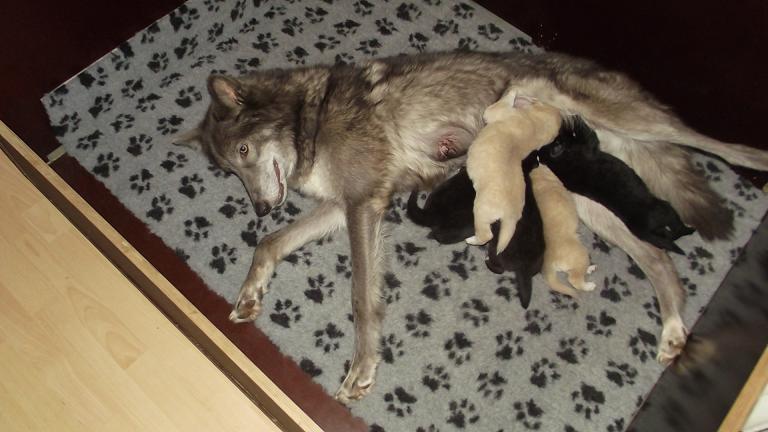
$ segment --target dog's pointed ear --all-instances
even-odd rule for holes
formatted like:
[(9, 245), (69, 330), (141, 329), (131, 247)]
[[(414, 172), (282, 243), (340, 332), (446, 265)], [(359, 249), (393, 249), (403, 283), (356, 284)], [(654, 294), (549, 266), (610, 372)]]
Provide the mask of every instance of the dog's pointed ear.
[(187, 147), (197, 151), (201, 151), (201, 130), (198, 128), (194, 128), (194, 129), (181, 133), (173, 137), (172, 143), (175, 145)]
[(244, 98), (243, 87), (240, 81), (235, 78), (223, 75), (217, 75), (215, 74), (208, 77), (208, 90), (214, 103), (229, 110), (233, 110), (238, 108), (244, 104)]

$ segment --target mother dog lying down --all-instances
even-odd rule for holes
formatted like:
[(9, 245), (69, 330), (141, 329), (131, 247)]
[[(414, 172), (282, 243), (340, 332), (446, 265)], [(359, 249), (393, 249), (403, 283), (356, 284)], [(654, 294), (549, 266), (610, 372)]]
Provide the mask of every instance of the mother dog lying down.
[[(558, 54), (492, 53), (453, 52), (381, 59), (358, 65), (319, 66), (288, 70), (266, 70), (238, 78), (219, 76), (209, 77), (210, 106), (199, 127), (180, 138), (180, 143), (198, 148), (222, 168), (236, 174), (243, 183), (260, 217), (284, 203), (290, 186), (318, 199), (320, 203), (304, 218), (264, 238), (254, 252), (252, 264), (230, 318), (237, 322), (253, 320), (259, 311), (276, 263), (305, 243), (347, 226), (350, 241), (352, 266), (352, 304), (355, 332), (355, 351), (348, 374), (335, 396), (344, 403), (365, 396), (372, 387), (379, 358), (377, 351), (384, 308), (380, 298), (383, 270), (382, 219), (394, 193), (433, 186), (465, 162), (466, 151), (483, 125), (482, 112), (510, 88), (548, 103), (568, 115), (578, 114), (599, 134), (602, 148), (626, 161), (644, 180), (655, 195), (671, 203), (684, 220), (708, 239), (727, 237), (732, 227), (731, 216), (719, 197), (696, 172), (683, 145), (713, 153), (735, 164), (768, 171), (768, 153), (735, 144), (725, 144), (692, 131), (667, 109), (623, 75), (603, 70), (591, 62)], [(682, 325), (668, 330), (665, 315), (660, 348), (675, 356), (686, 339)], [(668, 315), (682, 304), (660, 305)]]

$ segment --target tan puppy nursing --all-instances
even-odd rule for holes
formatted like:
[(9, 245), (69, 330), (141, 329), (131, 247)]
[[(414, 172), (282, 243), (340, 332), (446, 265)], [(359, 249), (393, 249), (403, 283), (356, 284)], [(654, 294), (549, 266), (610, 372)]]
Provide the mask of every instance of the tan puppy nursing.
[(524, 203), (525, 186), (521, 163), (533, 150), (549, 143), (557, 136), (562, 120), (560, 112), (553, 107), (528, 98), (517, 96), (516, 92), (510, 92), (485, 110), (484, 117), (486, 124), (468, 150), (467, 171), (476, 192), (473, 211), (474, 215), (475, 235), (466, 240), (468, 244), (479, 245), (487, 243), (493, 237), (490, 225), (496, 221), (501, 221), (497, 249), (500, 253), (505, 249), (514, 233), (516, 225), (522, 214)]
[(543, 164), (531, 171), (530, 177), (533, 191), (542, 218), (545, 247), (541, 272), (550, 287), (554, 290), (573, 297), (577, 291), (558, 280), (558, 271), (567, 272), (567, 279), (574, 288), (586, 291), (592, 291), (595, 287), (595, 283), (585, 281), (586, 275), (594, 272), (595, 266), (590, 264), (590, 260), (588, 252), (579, 239), (577, 231), (579, 224), (579, 219), (574, 200), (571, 194), (563, 185), (553, 172)]

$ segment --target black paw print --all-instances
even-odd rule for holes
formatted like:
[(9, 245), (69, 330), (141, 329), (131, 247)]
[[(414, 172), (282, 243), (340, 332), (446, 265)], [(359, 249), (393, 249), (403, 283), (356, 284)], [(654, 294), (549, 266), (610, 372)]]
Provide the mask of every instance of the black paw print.
[(449, 33), (454, 34), (458, 34), (459, 26), (456, 22), (452, 19), (447, 20), (439, 19), (433, 28), (432, 27), (433, 32), (441, 36), (444, 36)]
[(332, 36), (327, 36), (320, 34), (318, 40), (314, 45), (320, 52), (324, 52), (327, 50), (331, 50), (335, 48), (340, 44), (339, 40)]
[(472, 322), (475, 328), (488, 323), (489, 319), (490, 308), (488, 306), (485, 302), (479, 299), (471, 299), (465, 302), (461, 305), (462, 313), (462, 317), (466, 320)]
[(447, 266), (452, 272), (458, 275), (464, 280), (469, 279), (469, 273), (477, 271), (477, 267), (474, 256), (471, 254), (469, 246), (466, 246), (462, 251), (452, 251), (452, 255), (451, 263)]
[(151, 60), (147, 63), (147, 67), (154, 73), (158, 73), (167, 69), (169, 62), (168, 56), (164, 51), (159, 53), (154, 53)]
[(347, 20), (334, 24), (333, 26), (336, 31), (338, 35), (346, 37), (350, 35), (354, 35), (360, 26), (360, 24), (352, 20), (347, 19)]
[(600, 296), (614, 303), (621, 302), (624, 297), (632, 296), (627, 283), (617, 275), (614, 274), (611, 278), (605, 276), (604, 280), (603, 287), (600, 293)]
[(387, 405), (387, 411), (393, 413), (399, 417), (403, 417), (406, 415), (411, 415), (413, 411), (411, 406), (419, 400), (413, 395), (409, 393), (403, 388), (398, 386), (393, 392), (386, 393), (383, 398)]
[(744, 254), (744, 247), (737, 246), (729, 250), (729, 255), (731, 266), (735, 266), (740, 264), (746, 260), (746, 254)]
[(110, 125), (116, 133), (124, 129), (129, 129), (134, 126), (135, 118), (132, 114), (121, 113), (116, 116), (114, 121), (110, 123)]
[(143, 83), (142, 79), (131, 79), (124, 82), (121, 89), (121, 93), (124, 98), (133, 99), (137, 94), (139, 92), (144, 89)]
[(444, 366), (436, 365), (430, 363), (423, 368), (423, 375), (421, 381), (422, 384), (434, 392), (441, 388), (443, 389), (450, 390), (451, 386), (450, 381), (450, 376), (447, 370)]
[(334, 63), (337, 65), (344, 65), (354, 63), (355, 61), (354, 57), (348, 53), (341, 53), (336, 55), (334, 59)]
[(689, 263), (689, 268), (701, 276), (714, 272), (714, 268), (711, 260), (714, 258), (713, 254), (702, 247), (696, 246), (687, 256)]
[(626, 363), (619, 364), (609, 359), (605, 372), (607, 378), (619, 387), (623, 387), (625, 384), (630, 385), (635, 384), (635, 378), (637, 377), (638, 373), (637, 369)]
[(151, 218), (157, 221), (161, 221), (166, 214), (172, 214), (175, 208), (171, 206), (172, 202), (165, 194), (161, 194), (161, 195), (154, 197), (151, 202), (151, 209), (147, 211), (146, 216)]
[(645, 311), (647, 316), (652, 320), (660, 327), (662, 323), (660, 316), (660, 311), (657, 297), (653, 296), (650, 301), (648, 301), (643, 304), (643, 308)]
[(256, 30), (257, 26), (261, 23), (257, 20), (258, 19), (252, 18), (250, 20), (244, 23), (243, 24), (239, 30), (240, 35), (241, 34), (247, 34), (252, 32)]
[(180, 169), (186, 166), (186, 163), (190, 160), (188, 160), (187, 156), (182, 153), (178, 153), (170, 151), (166, 154), (166, 159), (161, 162), (160, 165), (163, 168), (169, 173), (173, 172), (177, 169)]
[(466, 399), (461, 399), (460, 401), (452, 400), (449, 404), (449, 416), (446, 420), (447, 422), (452, 424), (458, 428), (464, 428), (469, 424), (475, 424), (480, 418), (476, 411), (475, 405)]
[(269, 54), (274, 47), (275, 49), (278, 45), (276, 38), (270, 33), (263, 33), (256, 36), (256, 42), (252, 43), (252, 47), (265, 53)]
[(207, 32), (207, 42), (211, 43), (215, 42), (223, 33), (224, 27), (223, 23), (215, 22), (210, 27)]
[(269, 316), (271, 321), (285, 328), (290, 328), (291, 324), (299, 321), (302, 317), (299, 304), (294, 304), (289, 298), (284, 300), (278, 300), (275, 302), (274, 311)]
[(58, 124), (51, 126), (56, 137), (60, 137), (68, 133), (72, 133), (78, 130), (81, 122), (81, 118), (77, 112), (72, 112), (74, 113), (64, 115), (61, 119)]
[(406, 242), (402, 243), (395, 244), (395, 249), (397, 260), (401, 263), (406, 267), (418, 266), (419, 260), (419, 253), (425, 250), (425, 248), (416, 246), (413, 242)]
[(160, 84), (160, 88), (166, 88), (170, 86), (174, 83), (178, 81), (182, 78), (182, 74), (174, 72), (166, 76), (161, 80)]
[(396, 13), (396, 17), (404, 21), (411, 22), (417, 19), (421, 16), (421, 12), (415, 4), (411, 3), (401, 3), (398, 7)]
[(721, 181), (721, 176), (723, 172), (716, 164), (709, 160), (704, 163), (701, 161), (696, 161), (695, 165), (704, 176), (709, 182), (717, 182)]
[(444, 349), (448, 354), (448, 358), (454, 362), (458, 366), (463, 364), (471, 360), (471, 349), (474, 343), (463, 333), (459, 332), (455, 332), (453, 336), (445, 342)]
[(205, 187), (203, 185), (203, 179), (197, 174), (190, 176), (183, 176), (180, 180), (180, 186), (178, 192), (192, 199), (201, 194), (205, 192)]
[(174, 251), (175, 255), (177, 255), (182, 261), (186, 262), (188, 261), (190, 257), (184, 250), (180, 248), (176, 248)]
[(263, 233), (267, 231), (267, 227), (262, 223), (261, 219), (257, 220), (250, 220), (247, 224), (245, 230), (241, 231), (241, 239), (250, 247), (255, 247), (258, 243), (259, 233)]
[(156, 129), (158, 131), (163, 135), (168, 135), (173, 134), (178, 132), (179, 130), (178, 126), (182, 124), (184, 120), (176, 115), (172, 115), (169, 117), (164, 117), (159, 119)]
[(350, 259), (348, 255), (337, 254), (336, 273), (343, 276), (347, 279), (350, 279), (352, 274), (351, 270)]
[(746, 178), (742, 176), (738, 176), (735, 184), (733, 185), (739, 197), (743, 198), (746, 201), (755, 201), (758, 197), (758, 191)]
[(211, 254), (213, 258), (209, 263), (209, 266), (220, 274), (223, 274), (226, 270), (227, 264), (235, 264), (237, 261), (237, 249), (229, 246), (223, 242), (220, 246), (214, 246), (211, 250)]
[(102, 131), (97, 130), (92, 133), (88, 135), (79, 138), (76, 147), (77, 149), (86, 150), (91, 150), (97, 147), (100, 143), (100, 139), (103, 135)]
[(484, 398), (491, 398), (498, 400), (502, 397), (504, 388), (502, 387), (507, 384), (507, 380), (497, 370), (491, 374), (484, 372), (480, 373), (476, 381), (479, 384), (477, 390)]
[(613, 419), (613, 422), (607, 426), (606, 431), (609, 432), (622, 432), (626, 430), (625, 420), (623, 418), (619, 418), (617, 419)]
[(190, 8), (186, 5), (182, 4), (180, 7), (170, 13), (169, 18), (171, 24), (175, 32), (177, 32), (181, 29), (189, 30), (195, 21), (200, 18), (198, 11), (194, 8)]
[(136, 136), (131, 136), (129, 139), (129, 143), (126, 150), (130, 154), (134, 156), (138, 156), (149, 150), (153, 147), (152, 140), (150, 136), (144, 134), (140, 134)]
[(323, 373), (322, 369), (315, 365), (310, 359), (306, 358), (302, 358), (299, 364), (300, 368), (306, 373), (310, 376), (314, 378), (322, 374)]
[(380, 353), (382, 361), (389, 364), (393, 364), (396, 358), (402, 357), (405, 352), (403, 348), (404, 344), (403, 340), (400, 339), (393, 333), (386, 336), (382, 336), (380, 340)]
[(517, 401), (512, 404), (513, 409), (515, 413), (515, 421), (522, 424), (527, 430), (539, 430), (541, 427), (541, 418), (544, 413), (543, 409), (537, 405), (533, 399), (530, 399), (526, 401)]
[(503, 298), (508, 302), (512, 302), (512, 299), (517, 299), (516, 279), (513, 277), (501, 276), (503, 277), (498, 277), (497, 282), (498, 286), (495, 291), (496, 295)]
[(295, 217), (302, 212), (292, 201), (288, 200), (283, 206), (274, 210), (269, 214), (273, 222), (278, 225), (282, 225), (292, 223), (295, 221)]
[(608, 314), (605, 310), (602, 310), (598, 316), (592, 315), (590, 314), (586, 316), (586, 329), (592, 334), (598, 336), (604, 336), (608, 337), (612, 335), (611, 327), (616, 326), (616, 319)]
[(402, 224), (403, 220), (401, 214), (401, 212), (405, 211), (405, 206), (402, 198), (398, 196), (399, 197), (395, 197), (390, 208), (385, 215), (385, 220), (390, 223), (397, 224)]
[(424, 278), (421, 294), (433, 300), (439, 300), (444, 297), (448, 297), (452, 294), (448, 285), (449, 279), (436, 272), (432, 272)]
[(360, 41), (358, 46), (355, 50), (367, 55), (372, 56), (376, 56), (378, 53), (378, 49), (382, 48), (381, 43), (376, 39), (369, 39)]
[(382, 296), (383, 300), (388, 304), (391, 304), (400, 300), (401, 296), (400, 289), (402, 285), (401, 281), (397, 278), (395, 274), (391, 272), (386, 272), (384, 276), (384, 282)]
[(429, 329), (433, 321), (432, 316), (427, 313), (424, 309), (420, 309), (417, 313), (408, 313), (405, 317), (406, 321), (405, 326), (406, 332), (411, 336), (417, 338), (425, 338), (430, 336), (430, 332)]
[(564, 310), (569, 309), (573, 311), (577, 310), (579, 307), (578, 300), (570, 296), (565, 295), (554, 291), (550, 291), (550, 301), (553, 306), (556, 310)]
[(177, 105), (183, 108), (187, 108), (193, 104), (194, 102), (198, 102), (202, 100), (202, 96), (201, 92), (197, 90), (193, 85), (188, 87), (180, 90), (177, 97), (175, 101)]
[(260, 59), (256, 57), (250, 58), (238, 58), (235, 63), (234, 68), (241, 74), (245, 74), (250, 71), (259, 67), (260, 65)]
[(574, 403), (574, 412), (581, 414), (588, 420), (591, 420), (593, 414), (600, 414), (600, 406), (605, 403), (605, 394), (593, 386), (582, 382), (580, 388), (571, 393), (571, 398)]
[(638, 280), (646, 280), (646, 275), (633, 259), (631, 257), (627, 256), (628, 265), (627, 269), (627, 273), (633, 276)]
[(66, 85), (61, 85), (48, 95), (48, 106), (52, 108), (55, 107), (62, 106), (64, 101), (64, 97), (69, 93), (69, 91)]
[(106, 178), (110, 177), (110, 174), (119, 170), (120, 166), (119, 164), (120, 158), (116, 156), (111, 152), (104, 154), (99, 154), (97, 157), (97, 164), (93, 167), (92, 172), (97, 175)]
[[(238, 46), (239, 42), (236, 38), (232, 37), (227, 39), (220, 42), (216, 44), (216, 50), (223, 53), (228, 52), (234, 50)], [(208, 56), (209, 64), (213, 64), (214, 56)], [(199, 67), (202, 63), (196, 63)], [(194, 69), (195, 65), (192, 66)]]
[(374, 4), (366, 0), (357, 0), (354, 4), (354, 12), (361, 16), (366, 16), (372, 13), (374, 8)]
[(150, 180), (154, 177), (151, 172), (146, 169), (142, 169), (139, 173), (134, 174), (129, 177), (130, 189), (136, 191), (139, 195), (146, 191), (150, 191), (151, 185)]
[(234, 22), (240, 19), (244, 16), (246, 4), (246, 0), (238, 0), (235, 4), (233, 8), (230, 12), (230, 19)]
[(146, 29), (142, 32), (140, 40), (141, 44), (149, 44), (155, 42), (155, 35), (161, 31), (157, 23), (153, 23)]
[(500, 37), (503, 33), (502, 29), (498, 27), (492, 23), (487, 24), (483, 24), (478, 27), (478, 35), (482, 36), (491, 41), (496, 41), (500, 39)]
[(640, 328), (638, 328), (635, 335), (631, 336), (629, 342), (629, 346), (633, 355), (639, 359), (643, 363), (651, 359), (656, 357), (656, 352), (657, 340), (655, 335)]
[(317, 277), (308, 277), (307, 280), (309, 288), (304, 291), (306, 297), (316, 303), (322, 304), (326, 297), (332, 297), (335, 291), (334, 282), (326, 279), (326, 278), (323, 274), (319, 274)]
[(281, 5), (279, 6), (272, 5), (267, 12), (264, 13), (264, 17), (271, 19), (275, 18), (277, 16), (284, 16), (286, 13), (286, 7)]
[(317, 330), (312, 334), (315, 338), (315, 347), (320, 348), (326, 353), (336, 351), (339, 347), (339, 340), (345, 335), (334, 323), (327, 323), (324, 329)]
[(460, 3), (455, 5), (452, 9), (456, 18), (467, 19), (474, 17), (474, 8), (468, 4), (464, 3)]
[(516, 335), (510, 330), (503, 333), (497, 334), (495, 337), (497, 348), (495, 354), (498, 359), (505, 360), (510, 360), (520, 356), (524, 353), (523, 340), (522, 336)]
[(88, 89), (90, 89), (93, 85), (100, 86), (104, 86), (106, 83), (106, 79), (108, 75), (105, 70), (102, 66), (98, 66), (93, 72), (88, 71), (84, 71), (80, 73), (77, 77), (81, 85)]
[(464, 37), (459, 40), (457, 45), (457, 49), (460, 50), (473, 51), (478, 50), (479, 46), (478, 42), (474, 39), (470, 37)]
[(248, 214), (249, 204), (245, 197), (234, 198), (233, 196), (227, 196), (225, 199), (225, 203), (218, 209), (219, 213), (220, 213), (229, 219), (231, 219), (236, 215), (244, 215)]
[(552, 324), (548, 316), (537, 309), (526, 310), (525, 317), (527, 324), (523, 330), (534, 336), (544, 333), (551, 332), (552, 328)]
[(284, 260), (294, 265), (299, 265), (297, 264), (302, 263), (305, 265), (310, 266), (312, 263), (311, 259), (313, 255), (311, 251), (307, 250), (302, 247), (286, 256)]
[(111, 94), (107, 94), (102, 96), (97, 96), (94, 100), (93, 105), (87, 110), (95, 120), (100, 114), (105, 113), (111, 111), (111, 108), (114, 103), (114, 100)]
[(297, 46), (293, 50), (286, 52), (286, 59), (290, 62), (297, 65), (304, 65), (309, 54), (303, 47)]
[(378, 32), (382, 35), (387, 36), (392, 34), (398, 31), (394, 24), (386, 18), (383, 18), (375, 20), (375, 24), (377, 27)]
[(556, 354), (560, 358), (570, 364), (578, 364), (580, 361), (585, 359), (589, 352), (586, 342), (583, 339), (576, 337), (570, 338), (563, 338), (559, 340), (559, 349)]
[(230, 172), (225, 171), (219, 167), (216, 166), (212, 164), (209, 164), (207, 168), (208, 172), (216, 178), (228, 178), (233, 174)]
[(592, 233), (592, 249), (601, 251), (606, 254), (610, 254), (611, 250), (612, 250), (611, 246), (607, 243), (600, 237), (596, 234)]
[(528, 52), (532, 52), (532, 43), (526, 39), (522, 37), (516, 37), (509, 40), (509, 45), (513, 48), (511, 49), (521, 51)]
[(558, 371), (558, 364), (546, 358), (543, 358), (532, 364), (531, 371), (530, 382), (536, 386), (543, 389), (550, 383), (558, 380), (562, 377)]
[(680, 279), (681, 283), (686, 291), (686, 295), (689, 297), (695, 297), (697, 294), (698, 288), (696, 284), (688, 278), (687, 277), (683, 277)]
[(328, 12), (320, 7), (310, 8), (312, 7), (305, 7), (305, 17), (309, 20), (310, 24), (316, 24), (322, 22), (328, 14)]
[(212, 225), (211, 222), (204, 217), (200, 216), (195, 217), (187, 220), (184, 223), (185, 228), (184, 233), (187, 238), (191, 238), (193, 241), (197, 242), (204, 238), (208, 238), (209, 234), (209, 230)]
[(304, 29), (303, 28), (303, 22), (296, 17), (294, 17), (283, 20), (281, 31), (286, 34), (293, 37), (297, 34), (303, 33)]
[(419, 52), (423, 52), (426, 50), (428, 42), (429, 42), (429, 38), (421, 33), (417, 32), (415, 33), (411, 33), (408, 38), (410, 46), (417, 50)]
[(144, 96), (140, 97), (137, 101), (136, 109), (142, 112), (151, 111), (156, 109), (156, 104), (162, 97), (154, 93), (151, 93)]

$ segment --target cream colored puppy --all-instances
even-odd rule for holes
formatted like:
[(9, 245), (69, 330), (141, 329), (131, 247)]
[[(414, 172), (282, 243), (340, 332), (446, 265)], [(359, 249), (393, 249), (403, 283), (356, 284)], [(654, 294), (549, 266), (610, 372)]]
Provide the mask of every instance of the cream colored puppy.
[[(595, 283), (586, 281), (586, 275), (592, 273), (597, 266), (590, 265), (590, 258), (587, 250), (580, 241), (577, 231), (579, 224), (579, 218), (573, 197), (556, 176), (548, 167), (541, 165), (530, 172), (533, 192), (542, 218), (545, 249), (541, 273), (552, 289), (573, 297), (576, 293), (573, 288), (589, 292), (595, 288)], [(559, 271), (566, 272), (568, 280), (573, 289), (560, 281), (558, 275)]]
[(521, 218), (524, 202), (525, 186), (521, 162), (534, 150), (551, 142), (557, 136), (562, 120), (560, 112), (555, 108), (532, 99), (520, 96), (513, 92), (509, 92), (498, 101), (487, 108), (483, 114), (486, 124), (468, 150), (467, 171), (476, 192), (473, 211), (474, 215), (475, 235), (466, 240), (468, 244), (479, 245), (487, 243), (493, 237), (490, 225), (496, 221), (501, 221), (497, 250), (500, 254), (505, 249), (514, 233), (517, 221)]

